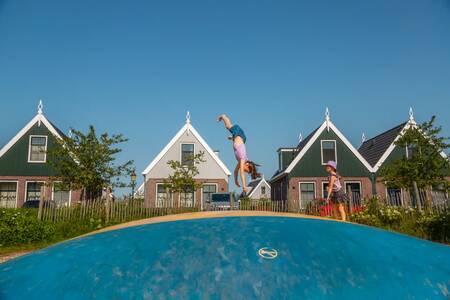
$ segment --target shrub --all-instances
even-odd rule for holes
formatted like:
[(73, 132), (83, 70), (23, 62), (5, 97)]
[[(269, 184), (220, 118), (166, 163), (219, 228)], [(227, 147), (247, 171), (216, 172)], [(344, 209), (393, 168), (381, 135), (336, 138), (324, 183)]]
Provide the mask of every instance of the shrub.
[(0, 246), (8, 246), (20, 244), (24, 244), (37, 243), (51, 240), (55, 234), (55, 224), (48, 222), (42, 222), (37, 220), (37, 211), (34, 209), (0, 209)]
[(361, 212), (355, 213), (350, 216), (350, 220), (353, 222), (400, 232), (422, 238), (445, 243), (450, 243), (450, 209), (439, 212), (427, 211), (411, 208), (393, 207), (382, 204), (375, 198), (368, 201)]

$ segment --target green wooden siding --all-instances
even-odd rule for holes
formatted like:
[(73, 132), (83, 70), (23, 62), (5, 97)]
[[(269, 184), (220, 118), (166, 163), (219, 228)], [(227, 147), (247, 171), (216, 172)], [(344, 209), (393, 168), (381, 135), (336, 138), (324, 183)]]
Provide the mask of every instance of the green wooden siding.
[(338, 171), (342, 176), (349, 177), (370, 177), (370, 173), (364, 165), (344, 143), (330, 128), (330, 131), (324, 130), (319, 137), (305, 154), (299, 162), (293, 169), (289, 175), (289, 177), (326, 177), (327, 174), (321, 160), (321, 140), (336, 140)]
[(56, 142), (53, 135), (42, 122), (39, 126), (37, 122), (33, 127), (12, 146), (0, 159), (0, 176), (53, 176), (55, 174), (51, 167), (48, 163), (28, 163), (29, 143), (29, 139), (30, 135), (44, 135), (48, 137), (47, 144), (47, 150), (55, 146)]
[[(294, 159), (294, 155), (294, 151), (282, 151), (280, 155), (282, 156), (282, 168), (283, 170), (287, 168), (293, 160)], [(295, 153), (299, 153), (297, 152), (295, 152)]]

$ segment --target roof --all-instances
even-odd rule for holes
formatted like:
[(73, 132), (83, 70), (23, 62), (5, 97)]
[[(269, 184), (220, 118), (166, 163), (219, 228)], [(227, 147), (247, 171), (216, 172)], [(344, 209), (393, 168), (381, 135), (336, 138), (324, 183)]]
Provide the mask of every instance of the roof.
[(317, 128), (311, 132), (308, 136), (299, 143), (297, 147), (297, 150), (300, 151), (305, 147), (314, 135), (320, 128), (319, 126), (318, 128)]
[(315, 130), (309, 135), (303, 141), (298, 144), (299, 152), (298, 154), (285, 170), (282, 170), (271, 179), (274, 180), (286, 174), (290, 173), (293, 169), (303, 157), (319, 137), (323, 131), (331, 129), (341, 140), (348, 148), (368, 170), (372, 172), (373, 168), (356, 149), (331, 121), (328, 117), (327, 117), (320, 127)]
[(247, 186), (251, 188), (249, 195), (248, 193), (248, 197), (252, 197), (250, 196), (258, 189), (260, 185), (264, 182), (268, 185), (270, 186), (267, 182), (263, 176), (262, 178), (252, 181)]
[(186, 123), (163, 149), (147, 167), (142, 174), (144, 175), (148, 174), (163, 157), (186, 131), (194, 135), (194, 136), (206, 150), (209, 154), (224, 172), (229, 177), (231, 173), (215, 152), (212, 149), (200, 135), (192, 125), (189, 119), (187, 119)]
[(44, 115), (41, 110), (40, 110), (37, 115), (10, 140), (0, 151), (0, 157), (2, 157), (10, 148), (14, 146), (19, 139), (23, 137), (36, 123), (43, 123), (52, 134), (56, 137), (61, 139), (64, 135), (61, 130), (60, 130), (49, 121), (47, 119)]
[(366, 141), (360, 146), (358, 150), (371, 166), (374, 167), (380, 160), (384, 153), (385, 153), (408, 123), (405, 122), (376, 136)]

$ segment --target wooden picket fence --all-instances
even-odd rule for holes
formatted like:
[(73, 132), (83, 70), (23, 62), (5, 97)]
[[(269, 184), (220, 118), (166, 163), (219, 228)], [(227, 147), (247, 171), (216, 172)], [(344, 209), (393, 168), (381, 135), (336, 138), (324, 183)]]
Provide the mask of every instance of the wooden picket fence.
[(96, 200), (84, 201), (71, 206), (59, 206), (53, 205), (49, 202), (44, 202), (40, 219), (57, 222), (59, 221), (94, 220), (103, 220), (107, 223), (120, 223), (135, 220), (159, 216), (197, 211), (197, 208), (173, 207), (145, 207), (143, 200), (111, 201), (107, 201), (103, 199), (94, 199)]

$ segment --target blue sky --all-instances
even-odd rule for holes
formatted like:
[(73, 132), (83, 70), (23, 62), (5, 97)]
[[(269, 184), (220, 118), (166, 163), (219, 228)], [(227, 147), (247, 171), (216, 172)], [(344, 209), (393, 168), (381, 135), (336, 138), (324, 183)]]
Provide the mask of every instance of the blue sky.
[(261, 163), (267, 177), (271, 176), (277, 165), (276, 149), (281, 146), (294, 146), (300, 132), (305, 136), (323, 121), (325, 107), (329, 106), (333, 121), (356, 147), (363, 131), (370, 137), (407, 119), (409, 107), (413, 105), (418, 122), (436, 114), (445, 135), (450, 135), (450, 0), (302, 1), (213, 1), (116, 1), (0, 0), (0, 96), (2, 116), (0, 120), (0, 142), (2, 146), (35, 115), (38, 100), (43, 98), (46, 116), (66, 132), (70, 126), (85, 130), (90, 123), (102, 131), (121, 133), (130, 138), (121, 157), (135, 160), (137, 170), (141, 171), (183, 125), (186, 109), (191, 111), (193, 124), (213, 148), (221, 150), (221, 157), (231, 170), (235, 163), (230, 143), (226, 139), (227, 134), (214, 118), (220, 113), (227, 113), (247, 131), (249, 158)]

